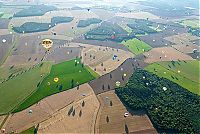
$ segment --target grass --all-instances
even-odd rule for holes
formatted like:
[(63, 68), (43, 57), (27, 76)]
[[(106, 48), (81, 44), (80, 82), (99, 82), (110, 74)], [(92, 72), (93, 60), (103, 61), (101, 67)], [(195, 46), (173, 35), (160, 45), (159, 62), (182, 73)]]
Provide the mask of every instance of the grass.
[(117, 24), (130, 34), (133, 30), (125, 24), (123, 23), (119, 23), (121, 24)]
[(12, 14), (8, 13), (4, 13), (2, 17), (1, 18), (9, 19), (9, 18), (13, 16)]
[[(181, 61), (179, 64), (178, 60), (177, 62), (175, 62), (174, 67), (171, 62), (166, 62), (154, 63), (146, 67), (145, 70), (146, 70), (159, 76), (159, 77), (163, 77), (168, 79), (174, 82), (187, 89), (193, 93), (200, 95), (200, 90), (199, 73), (199, 65), (198, 67), (199, 61), (189, 61), (185, 62)], [(179, 70), (180, 72), (177, 71)]]
[[(35, 90), (37, 89), (37, 84), (49, 73), (51, 65), (50, 63), (43, 63), (42, 67), (38, 66), (36, 67), (16, 76), (11, 79), (11, 78), (3, 83), (0, 84), (0, 97), (1, 95), (0, 102), (0, 114), (5, 114), (11, 111), (17, 106), (28, 96)], [(43, 75), (41, 78), (41, 74)]]
[(159, 28), (154, 27), (150, 26), (148, 27), (158, 32), (159, 32), (163, 31)]
[(147, 44), (146, 43), (135, 38), (133, 39), (131, 39), (125, 42), (124, 40), (122, 43), (123, 44), (133, 53), (137, 55), (150, 50), (152, 47)]
[(181, 71), (180, 72), (180, 74), (196, 82), (200, 83), (200, 68), (199, 64), (200, 66), (200, 61), (196, 60), (192, 60), (194, 61), (183, 61), (167, 62), (160, 62), (159, 64), (166, 68), (173, 70), (175, 72)]
[(34, 126), (20, 133), (21, 134), (34, 134), (35, 130), (35, 127)]
[(199, 20), (183, 20), (179, 22), (181, 25), (187, 26), (193, 28), (199, 28), (200, 27)]
[(11, 67), (5, 66), (1, 66), (0, 69), (0, 75), (1, 73), (0, 78), (0, 82), (4, 80), (5, 79), (6, 79), (12, 74), (13, 75), (17, 75), (18, 73), (22, 73), (21, 72), (26, 70), (30, 68), (31, 67), (33, 66), (31, 65), (18, 65), (13, 67), (9, 66)]
[(92, 70), (89, 66), (85, 66), (85, 67), (90, 73), (92, 75), (96, 78), (100, 77), (100, 75), (96, 72)]
[[(80, 59), (74, 59), (69, 61), (68, 61), (54, 65), (52, 67), (50, 74), (43, 80), (39, 86), (39, 88), (28, 98), (16, 109), (15, 110), (14, 112), (17, 112), (25, 109), (36, 103), (46, 97), (52, 95), (69, 89), (81, 84), (85, 83), (94, 79), (96, 77), (91, 74), (86, 67), (82, 65)], [(57, 83), (56, 81), (55, 83), (54, 78), (58, 78), (59, 80)], [(76, 67), (75, 65), (76, 63)]]
[(14, 38), (14, 42), (12, 42), (11, 46), (9, 48), (6, 52), (6, 53), (2, 59), (0, 61), (0, 65), (2, 65), (5, 61), (12, 51), (13, 49), (11, 48), (14, 48), (18, 42), (19, 38), (19, 36), (15, 36)]
[(143, 34), (137, 34), (134, 36), (138, 37), (148, 35), (147, 33)]

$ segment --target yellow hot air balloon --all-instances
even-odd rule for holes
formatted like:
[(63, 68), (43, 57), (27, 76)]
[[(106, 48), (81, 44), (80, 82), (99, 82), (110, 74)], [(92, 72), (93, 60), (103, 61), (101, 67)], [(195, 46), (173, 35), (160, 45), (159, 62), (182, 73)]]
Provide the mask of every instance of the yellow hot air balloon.
[(43, 42), (41, 43), (43, 47), (49, 50), (53, 45), (53, 41), (49, 39), (45, 39), (41, 41)]

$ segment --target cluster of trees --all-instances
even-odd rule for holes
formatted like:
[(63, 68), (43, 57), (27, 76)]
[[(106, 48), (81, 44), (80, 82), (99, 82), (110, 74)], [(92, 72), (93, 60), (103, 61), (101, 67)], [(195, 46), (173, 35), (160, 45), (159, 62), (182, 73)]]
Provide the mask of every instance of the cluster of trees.
[(19, 27), (13, 27), (13, 30), (18, 33), (28, 33), (37, 32), (46, 31), (53, 27), (57, 24), (62, 23), (67, 23), (72, 21), (73, 19), (73, 17), (54, 17), (51, 19), (51, 23), (43, 23), (31, 22), (27, 22), (22, 25)]
[(200, 28), (195, 28), (197, 29), (190, 28), (189, 32), (193, 34), (191, 35), (194, 35), (200, 37)]
[(133, 34), (136, 34), (134, 35), (139, 34), (143, 34), (148, 33), (146, 34), (156, 33), (157, 31), (153, 29), (152, 29), (148, 27), (153, 25), (153, 22), (146, 20), (135, 20), (135, 21), (129, 24), (128, 23), (128, 28), (129, 26), (132, 30), (133, 28)]
[(200, 96), (196, 95), (192, 93), (175, 83), (171, 81), (164, 78), (161, 78), (155, 75), (143, 70), (137, 70), (132, 76), (126, 86), (118, 88), (115, 91), (116, 93), (123, 102), (129, 107), (134, 110), (142, 109), (146, 111), (155, 127), (159, 130), (171, 132), (190, 133), (200, 133)]
[(85, 37), (85, 39), (94, 40), (102, 40), (100, 41), (110, 40), (118, 42), (122, 42), (120, 41), (131, 39), (135, 37), (136, 36), (132, 34), (128, 34), (128, 32), (121, 28), (119, 25), (107, 22), (103, 22), (99, 27), (91, 30), (84, 35)]
[(97, 24), (103, 21), (101, 19), (93, 18), (89, 18), (91, 19), (81, 20), (80, 20), (77, 26), (78, 27), (86, 27), (92, 24)]
[(24, 9), (20, 11), (13, 15), (13, 17), (20, 17), (35, 16), (41, 16), (50, 11), (56, 10), (56, 7), (47, 5), (34, 5), (26, 9)]

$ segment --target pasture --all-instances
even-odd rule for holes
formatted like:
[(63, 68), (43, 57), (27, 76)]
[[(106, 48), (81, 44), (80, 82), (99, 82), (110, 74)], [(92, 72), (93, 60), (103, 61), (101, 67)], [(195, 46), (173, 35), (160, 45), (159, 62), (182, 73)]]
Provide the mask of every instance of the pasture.
[(29, 70), (21, 72), (21, 74), (17, 74), (16, 76), (11, 77), (6, 81), (0, 84), (0, 94), (1, 98), (0, 105), (1, 105), (0, 110), (0, 114), (5, 114), (9, 112), (10, 112), (25, 99), (35, 90), (37, 89), (37, 84), (50, 72), (51, 64), (52, 63), (43, 63), (42, 67), (41, 65)]
[(69, 89), (75, 87), (79, 85), (87, 82), (94, 79), (95, 78), (85, 67), (81, 62), (80, 59), (74, 59), (69, 61), (60, 63), (52, 66), (51, 72), (50, 73), (40, 84), (37, 90), (28, 98), (16, 109), (15, 108), (15, 112), (20, 111), (36, 103), (46, 97), (52, 95)]
[(123, 41), (122, 44), (126, 46), (126, 48), (127, 46), (129, 50), (133, 53), (137, 55), (146, 52), (144, 51), (149, 51), (152, 47), (147, 44), (146, 43), (135, 38), (134, 39), (126, 40), (128, 41)]
[(168, 79), (176, 83), (194, 93), (200, 95), (200, 88), (199, 74), (200, 76), (199, 69), (199, 61), (178, 61), (174, 62), (164, 62), (154, 63), (146, 67), (145, 70), (146, 70), (159, 76), (159, 77), (163, 77)]

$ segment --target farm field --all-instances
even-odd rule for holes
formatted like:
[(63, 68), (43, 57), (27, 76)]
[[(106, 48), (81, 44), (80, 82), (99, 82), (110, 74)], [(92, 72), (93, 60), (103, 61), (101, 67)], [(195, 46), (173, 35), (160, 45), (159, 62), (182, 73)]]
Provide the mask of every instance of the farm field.
[(179, 22), (181, 25), (187, 26), (193, 28), (199, 28), (200, 26), (199, 24), (199, 20), (183, 20)]
[(128, 28), (127, 24), (121, 23), (117, 24), (120, 26), (126, 31), (130, 34), (133, 30), (129, 27)]
[(154, 48), (149, 51), (144, 53), (144, 54), (146, 58), (144, 60), (145, 62), (150, 63), (164, 61), (170, 61), (175, 60), (173, 61), (182, 60), (193, 60), (193, 58), (188, 55), (182, 53), (171, 47), (160, 47), (158, 48)]
[(126, 46), (126, 48), (127, 46), (129, 50), (133, 53), (137, 55), (146, 52), (144, 51), (149, 51), (152, 47), (147, 44), (146, 43), (135, 38), (130, 40), (124, 41), (121, 43)]
[(94, 79), (95, 77), (91, 75), (89, 71), (87, 71), (87, 70), (81, 62), (80, 59), (74, 59), (69, 61), (60, 63), (52, 66), (50, 74), (40, 83), (38, 89), (28, 98), (15, 110), (15, 112), (20, 111), (36, 103), (42, 99), (48, 96), (64, 91), (89, 81)]
[(70, 133), (94, 133), (94, 127), (98, 109), (99, 109), (99, 103), (96, 96), (95, 95), (91, 88), (91, 87), (88, 86), (89, 90), (90, 90), (88, 95), (85, 97), (81, 99), (75, 99), (72, 103), (65, 107), (60, 110), (52, 115), (52, 117), (39, 124), (38, 133), (63, 133), (67, 132)]
[(179, 72), (180, 70), (180, 74), (186, 77), (187, 78), (191, 79), (193, 81), (200, 83), (200, 78), (199, 80), (200, 72), (200, 66), (199, 68), (200, 61), (196, 60), (192, 60), (194, 61), (178, 61), (172, 62), (174, 61), (168, 62), (160, 62), (159, 64), (164, 67), (172, 70), (175, 72)]
[(149, 64), (143, 62), (143, 61), (134, 58), (130, 58), (126, 60), (119, 66), (114, 70), (113, 71), (102, 76), (90, 82), (89, 84), (97, 95), (108, 91), (113, 90), (118, 87), (116, 83), (119, 83), (119, 86), (123, 86), (126, 85), (127, 82), (130, 77), (134, 71), (138, 68), (143, 68)]
[(108, 134), (116, 134), (121, 133), (126, 134), (187, 133), (200, 133), (200, 102), (200, 54), (200, 30), (198, 22), (199, 14), (199, 8), (197, 0), (99, 0), (0, 0), (0, 133), (12, 134), (10, 133), (39, 134), (76, 133), (85, 134), (93, 133)]
[[(33, 92), (37, 89), (37, 84), (42, 80), (43, 80), (46, 75), (50, 72), (51, 64), (52, 63), (42, 63), (44, 64), (40, 67), (41, 66), (36, 66), (36, 67), (32, 69), (12, 77), (6, 81), (0, 84), (0, 95), (2, 96), (1, 99), (0, 106), (1, 104), (0, 110), (0, 114), (5, 114), (9, 112), (10, 112)], [(16, 90), (13, 90), (14, 89)]]
[[(40, 122), (44, 122), (46, 119), (46, 123), (47, 125), (49, 121), (57, 119), (58, 118), (53, 118), (52, 114), (53, 115), (61, 115), (60, 109), (65, 116), (66, 114), (66, 109), (70, 109), (71, 107), (72, 106), (68, 106), (72, 104), (76, 105), (80, 104), (81, 100), (86, 99), (92, 97), (93, 92), (90, 86), (86, 83), (87, 84), (80, 85), (78, 91), (76, 87), (72, 89), (61, 92), (61, 93), (46, 97), (47, 98), (43, 99), (36, 104), (33, 105), (27, 109), (24, 110), (13, 114), (11, 116), (9, 120), (8, 118), (7, 125), (6, 124), (5, 127), (8, 133), (14, 131), (21, 132), (28, 129), (33, 126), (40, 123)], [(42, 128), (45, 128), (45, 124), (41, 123), (40, 127), (42, 131)], [(54, 128), (50, 127), (50, 128), (47, 127), (46, 132), (48, 129), (51, 130)], [(30, 115), (29, 112), (31, 110), (33, 111)], [(90, 120), (89, 117), (88, 120)]]
[[(159, 77), (163, 77), (168, 79), (176, 83), (194, 93), (200, 95), (200, 82), (199, 78), (200, 74), (199, 69), (199, 61), (178, 61), (174, 62), (164, 62), (154, 63), (146, 67), (145, 70), (146, 70), (159, 76)], [(191, 69), (188, 69), (189, 68)]]
[(129, 18), (140, 19), (148, 19), (146, 18), (153, 19), (159, 19), (159, 17), (148, 12), (133, 12), (129, 13), (116, 13), (115, 16), (117, 16)]
[(31, 134), (35, 132), (35, 127), (32, 127), (26, 130), (21, 132), (20, 134)]
[(86, 45), (81, 44), (86, 47), (84, 48), (83, 49), (81, 56), (82, 54), (82, 61), (92, 69), (99, 74), (102, 75), (106, 74), (114, 70), (124, 62), (125, 60), (134, 56), (132, 53), (123, 50), (113, 49), (109, 47), (98, 46)]
[[(200, 118), (196, 115), (200, 110), (200, 103), (196, 103), (200, 100), (199, 96), (190, 92), (186, 89), (171, 81), (165, 78), (161, 78), (158, 76), (144, 70), (138, 69), (130, 78), (126, 86), (117, 88), (115, 92), (123, 103), (128, 106), (129, 106), (131, 110), (144, 110), (148, 112), (148, 115), (158, 132), (159, 133), (163, 131), (163, 127), (166, 129), (170, 129), (170, 133), (183, 132), (181, 133), (193, 131), (198, 132), (199, 128), (199, 122), (195, 122)], [(187, 126), (184, 121), (178, 122), (181, 120), (188, 120), (191, 124), (186, 128), (182, 126)], [(162, 122), (165, 120), (170, 120), (170, 123)], [(183, 109), (179, 107), (186, 107)], [(160, 120), (161, 117), (164, 120)]]
[[(98, 113), (97, 119), (96, 130), (97, 133), (128, 133), (126, 132), (133, 133), (143, 133), (143, 131), (147, 131), (147, 133), (151, 134), (156, 133), (156, 131), (152, 125), (148, 117), (144, 112), (140, 111), (128, 111), (124, 105), (122, 103), (117, 96), (114, 91), (111, 91), (97, 95), (101, 105), (100, 109)], [(128, 117), (124, 117), (124, 113), (127, 113), (125, 112), (129, 113), (129, 116)]]

